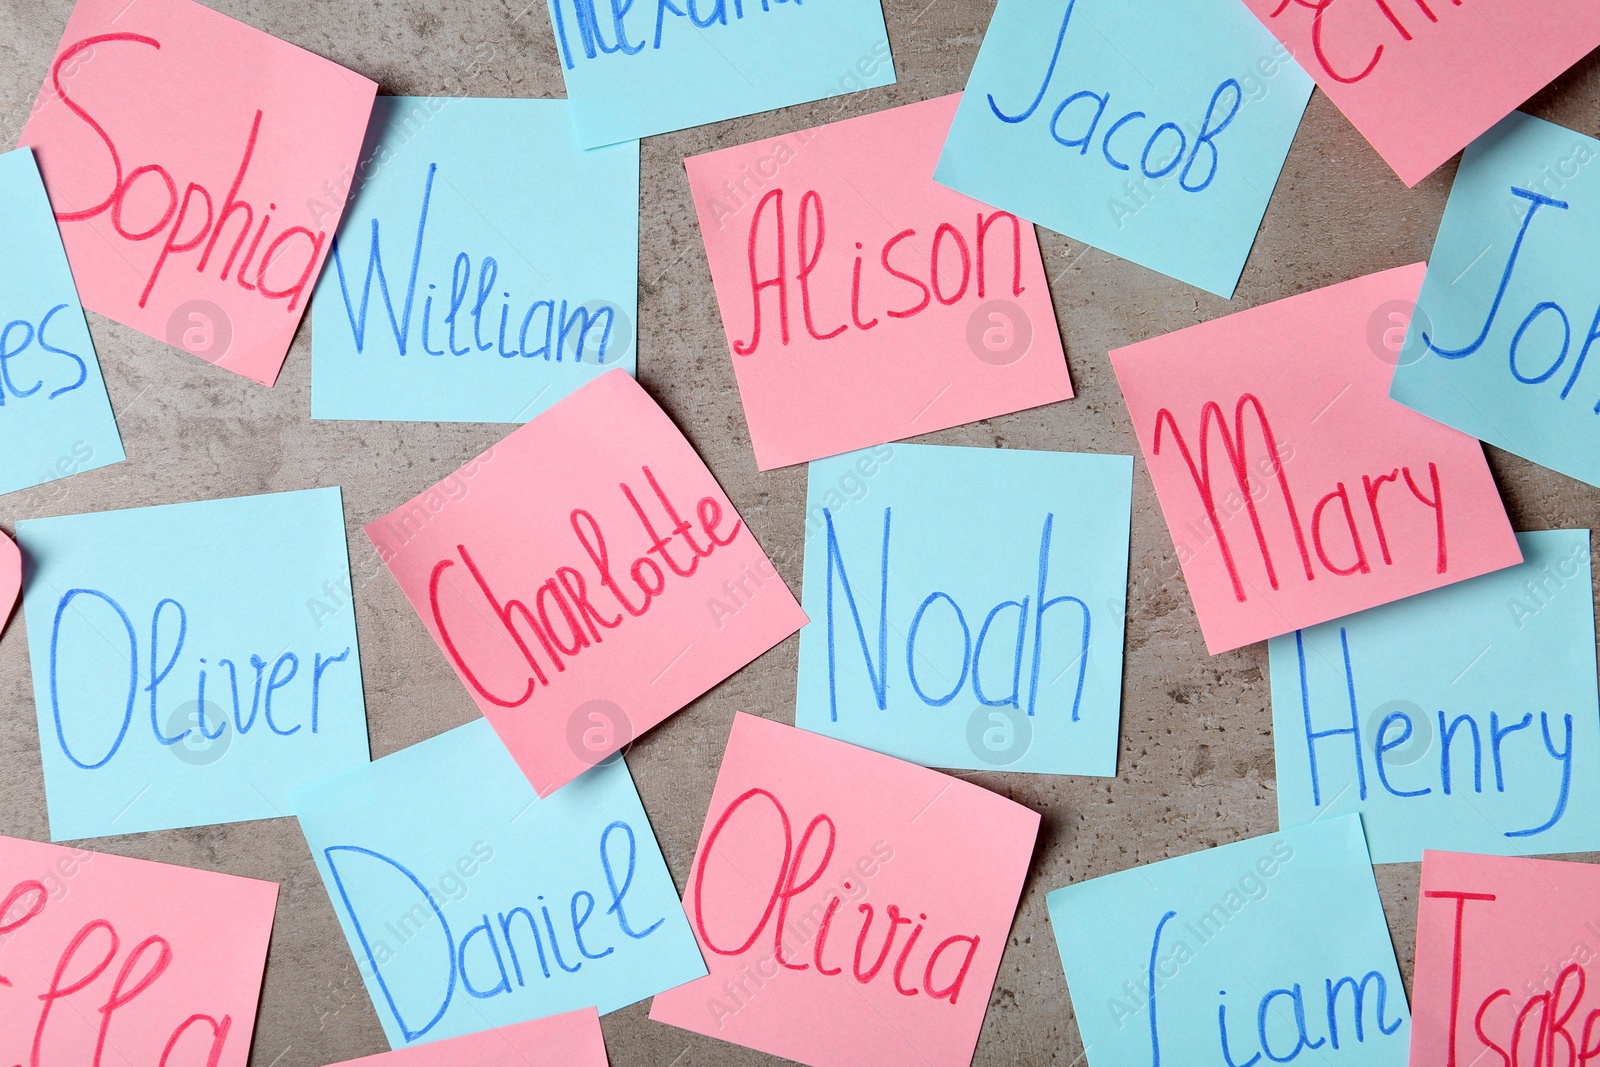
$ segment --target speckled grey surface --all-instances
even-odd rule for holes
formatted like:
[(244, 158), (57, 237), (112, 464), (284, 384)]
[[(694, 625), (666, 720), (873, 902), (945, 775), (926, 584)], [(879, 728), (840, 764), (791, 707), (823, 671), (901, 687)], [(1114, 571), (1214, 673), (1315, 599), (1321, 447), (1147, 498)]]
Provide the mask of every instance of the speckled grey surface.
[[(980, 1065), (1074, 1064), (1082, 1053), (1044, 908), (1044, 892), (1060, 885), (1277, 829), (1265, 646), (1208, 658), (1162, 522), (1142, 459), (1135, 471), (1130, 610), (1119, 775), (1114, 781), (983, 772), (971, 778), (1043, 813), (1041, 837), (974, 1060)], [(92, 314), (88, 316), (130, 460), (0, 500), (0, 529), (28, 517), (336, 484), (344, 490), (373, 757), (380, 757), (470, 719), (475, 709), (359, 529), (505, 435), (506, 426), (310, 422), (308, 326), (301, 329), (276, 388), (265, 390)], [(1235, 299), (1229, 303), (1043, 230), (1039, 233), (1077, 395), (1073, 401), (929, 435), (921, 440), (962, 445), (1138, 453), (1105, 353), (1108, 349), (1351, 277), (1427, 258), (1454, 171), (1453, 163), (1408, 192), (1320, 92), (1313, 97)], [(756, 472), (680, 160), (685, 156), (962, 89), (992, 7), (984, 0), (884, 0), (899, 78), (896, 86), (645, 141), (642, 166), (638, 376), (692, 440), (774, 559), (798, 561), (803, 533), (804, 468)], [(384, 1039), (295, 822), (280, 820), (96, 840), (96, 849), (282, 882), (252, 1060), (258, 1067), (307, 1067), (383, 1050)], [(560, 73), (542, 0), (484, 0), (471, 4), (393, 0), (213, 0), (222, 11), (377, 79), (384, 94), (562, 96)], [(797, 640), (789, 640), (640, 740), (628, 758), (671, 870), (683, 885), (733, 714), (741, 709), (791, 722)], [(0, 641), (0, 833), (48, 838), (24, 626), (19, 612)], [(13, 147), (69, 13), (70, 0), (0, 0), (0, 147)], [(1490, 448), (1491, 463), (1517, 528), (1590, 527), (1600, 520), (1600, 492)], [(649, 1022), (645, 1003), (604, 1018), (612, 1064), (687, 1067), (775, 1062), (770, 1057)], [(1592, 55), (1529, 104), (1533, 113), (1600, 136), (1600, 54)], [(1398, 864), (1377, 871), (1402, 970), (1409, 976), (1418, 867)], [(798, 595), (799, 565), (784, 570)]]

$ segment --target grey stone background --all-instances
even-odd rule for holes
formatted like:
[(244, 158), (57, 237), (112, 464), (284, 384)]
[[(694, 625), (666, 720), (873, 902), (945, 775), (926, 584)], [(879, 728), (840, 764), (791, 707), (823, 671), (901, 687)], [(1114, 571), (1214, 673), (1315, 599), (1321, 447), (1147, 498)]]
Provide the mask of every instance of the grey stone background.
[[(1044, 893), (1061, 885), (1277, 829), (1265, 646), (1207, 657), (1174, 554), (1141, 458), (1135, 473), (1130, 605), (1119, 774), (1115, 780), (980, 772), (969, 777), (1043, 814), (1042, 834), (975, 1057), (978, 1065), (1074, 1064), (1082, 1050), (1046, 917)], [(90, 325), (130, 460), (0, 500), (0, 529), (29, 517), (331, 485), (343, 486), (373, 758), (381, 757), (469, 720), (477, 712), (359, 529), (503, 437), (508, 426), (310, 422), (309, 325), (301, 329), (276, 387), (268, 391), (90, 313)], [(1320, 92), (1313, 96), (1234, 301), (1225, 301), (1046, 231), (1039, 234), (1077, 399), (930, 435), (920, 440), (963, 445), (1139, 454), (1106, 355), (1108, 349), (1345, 279), (1427, 258), (1455, 169), (1452, 163), (1409, 191)], [(646, 140), (642, 158), (639, 377), (690, 438), (775, 560), (801, 559), (805, 469), (756, 472), (681, 161), (683, 157), (962, 89), (992, 9), (987, 0), (883, 0), (899, 81), (895, 86)], [(251, 1063), (260, 1067), (308, 1067), (384, 1050), (384, 1039), (295, 821), (287, 819), (95, 840), (94, 849), (282, 882)], [(386, 94), (554, 97), (564, 90), (543, 0), (483, 0), (470, 4), (396, 0), (210, 0), (219, 10), (374, 78)], [(797, 640), (789, 640), (642, 738), (627, 759), (675, 879), (684, 884), (734, 711), (792, 721)], [(19, 611), (0, 641), (0, 833), (49, 838), (23, 621)], [(0, 149), (13, 147), (69, 14), (71, 0), (0, 0)], [(767, 1056), (649, 1022), (645, 1003), (603, 1019), (612, 1064), (690, 1067), (776, 1062)], [(1492, 448), (1489, 458), (1517, 528), (1592, 527), (1600, 517), (1600, 493)], [(1542, 91), (1527, 110), (1591, 135), (1600, 135), (1600, 52)], [(1377, 877), (1403, 973), (1411, 974), (1417, 865), (1381, 866)], [(798, 596), (798, 561), (783, 572)]]

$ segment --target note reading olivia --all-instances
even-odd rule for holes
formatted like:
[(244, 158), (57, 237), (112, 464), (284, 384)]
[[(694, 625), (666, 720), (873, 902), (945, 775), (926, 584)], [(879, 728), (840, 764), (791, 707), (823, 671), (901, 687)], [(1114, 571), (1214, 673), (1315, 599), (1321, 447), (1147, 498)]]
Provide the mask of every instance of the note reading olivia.
[(1408, 1015), (1405, 995), (1358, 816), (1347, 816), (1197, 852), (1069, 885), (1047, 895), (1049, 914), (1090, 1067), (1157, 1067), (1169, 1063), (1242, 1067), (1269, 1063), (1369, 1067), (1402, 1067), (1407, 1063)]
[(899, 444), (813, 462), (810, 466), (803, 606), (812, 621), (801, 631), (796, 726), (929, 766), (1114, 776), (1121, 697), (1133, 461), (1127, 456)]
[(685, 160), (758, 466), (770, 469), (1070, 398), (1073, 394), (1033, 225), (934, 183), (930, 176), (960, 96), (945, 96)]
[(333, 1067), (455, 1067), (463, 1063), (478, 1067), (609, 1067), (597, 1011), (592, 1007), (435, 1042), (407, 1047), (338, 1064)]
[(364, 766), (306, 787), (291, 798), (296, 814), (390, 1044), (397, 1049), (589, 1007), (607, 1013), (707, 973), (625, 763), (617, 756), (545, 798), (539, 799), (486, 722), (480, 719)]
[[(540, 795), (547, 795), (795, 632), (806, 620), (793, 596), (705, 465), (669, 418), (630, 376), (616, 369), (589, 383), (429, 490), (365, 529), (448, 660)], [(708, 599), (738, 588), (750, 594), (729, 617), (707, 610)]]
[(1464, 155), (1440, 227), (1417, 309), (1399, 358), (1390, 395), (1405, 405), (1501, 448), (1594, 485), (1600, 485), (1600, 360), (1585, 374), (1591, 351), (1600, 341), (1600, 298), (1591, 281), (1600, 264), (1600, 168), (1592, 165), (1600, 153), (1600, 141), (1516, 111), (1473, 144)]
[(24, 603), (52, 838), (62, 840), (285, 816), (289, 790), (368, 759), (366, 721), (340, 490), (330, 488), (23, 521), (17, 536), (29, 564)]
[(1153, 0), (1131, 5), (1121, 0), (999, 0), (934, 175), (939, 182), (1088, 244), (1222, 296), (1232, 296), (1314, 83), (1235, 0)]
[(78, 0), (21, 141), (35, 150), (84, 306), (244, 377), (270, 386), (279, 372), (342, 212), (377, 87), (371, 80), (189, 0)]
[(241, 1067), (247, 1064), (279, 886), (274, 883), (0, 836), (0, 1060), (42, 1067), (58, 1064)]
[(0, 494), (30, 487), (123, 460), (124, 452), (91, 339), (53, 215), (30, 150), (22, 149), (0, 155), (0, 330)]
[(1521, 555), (1478, 441), (1410, 411), (1387, 397), (1395, 352), (1393, 315), (1404, 322), (1416, 300), (1425, 267), (1417, 263), (1254, 308), (1111, 352), (1111, 356), (1195, 605), (1209, 652), (1225, 651), (1521, 562)]
[(1302, 825), (1332, 813), (1361, 812), (1374, 862), (1416, 862), (1431, 847), (1510, 855), (1589, 851), (1600, 848), (1600, 701), (1596, 681), (1595, 624), (1591, 597), (1589, 532), (1582, 529), (1518, 533), (1524, 563), (1269, 641), (1280, 824)]
[(735, 720), (683, 901), (711, 974), (655, 997), (650, 1018), (816, 1067), (897, 1063), (952, 1067), (970, 1063), (1035, 843), (1039, 815), (975, 785), (825, 737), (739, 712)]
[(1510, 1067), (1582, 1067), (1600, 1054), (1600, 993), (1595, 980), (1600, 928), (1594, 902), (1600, 894), (1600, 869), (1593, 864), (1428, 851), (1422, 862), (1413, 995), (1415, 1014), (1411, 1064)]
[(589, 0), (547, 0), (578, 143), (588, 149), (895, 83), (895, 75), (880, 0), (838, 0), (824, 5), (793, 0), (661, 0), (650, 6), (615, 0), (604, 10)]
[(574, 139), (566, 100), (381, 97), (377, 101), (356, 175), (361, 184), (335, 238), (313, 302), (313, 418), (496, 422), (524, 422), (610, 368), (634, 369), (638, 244), (639, 151), (637, 141), (581, 152)]
[(1335, 7), (1334, 0), (1245, 0), (1246, 6), (1295, 54), (1323, 91), (1368, 140), (1408, 187), (1418, 182), (1600, 44), (1600, 8), (1588, 0), (1546, 0), (1532, 7), (1513, 0), (1345, 0)]

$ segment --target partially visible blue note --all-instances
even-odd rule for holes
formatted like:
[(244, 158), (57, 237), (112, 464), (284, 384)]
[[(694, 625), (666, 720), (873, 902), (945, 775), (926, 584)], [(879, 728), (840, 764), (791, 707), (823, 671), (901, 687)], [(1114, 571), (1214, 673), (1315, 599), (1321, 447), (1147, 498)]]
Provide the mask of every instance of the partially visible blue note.
[(1256, 1065), (1291, 1062), (1339, 1067), (1407, 1067), (1410, 1023), (1407, 1001), (1358, 816), (1346, 816), (1197, 852), (1077, 883), (1049, 893), (1047, 905), (1089, 1067), (1156, 1067), (1163, 1064)]
[(1590, 536), (1586, 529), (1518, 533), (1524, 563), (1270, 640), (1269, 647), (1280, 824), (1286, 828), (1337, 814), (1362, 813), (1374, 862), (1416, 862), (1426, 849), (1500, 855), (1532, 855), (1600, 849), (1600, 713), (1590, 572)]
[(524, 423), (611, 368), (634, 372), (638, 249), (639, 145), (634, 141), (583, 152), (574, 139), (566, 100), (378, 97), (358, 170), (359, 188), (345, 214), (313, 299), (313, 418)]
[[(879, 0), (687, 0), (663, 0), (653, 5), (613, 1), (607, 10), (582, 0), (547, 0), (556, 43), (579, 144), (588, 149), (895, 83), (892, 56)], [(759, 198), (762, 177), (753, 177), (739, 195)]]
[(1110, 776), (1115, 775), (1120, 715), (1133, 460), (1130, 456), (893, 444), (814, 461), (809, 468), (803, 606), (811, 621), (801, 632), (796, 726), (928, 766)]
[(0, 328), (0, 493), (8, 493), (121, 461), (125, 455), (62, 242), (30, 148), (0, 154)]
[(1428, 416), (1489, 443), (1593, 485), (1600, 486), (1600, 354), (1593, 351), (1600, 338), (1600, 175), (1600, 140), (1515, 111), (1466, 148), (1447, 204), (1416, 309), (1391, 307), (1370, 333), (1391, 338), (1385, 356), (1396, 365), (1390, 396)]
[(25, 560), (24, 607), (52, 840), (64, 840), (287, 816), (289, 790), (368, 760), (366, 720), (340, 489), (327, 488), (21, 521), (16, 532)]
[(1314, 84), (1245, 6), (1230, 0), (999, 0), (935, 173), (936, 180), (974, 198), (1223, 297), (1232, 296)]
[(292, 798), (296, 814), (390, 1044), (395, 1049), (593, 1006), (605, 1014), (706, 974), (704, 963), (626, 765), (619, 756), (594, 768), (541, 800), (484, 720), (477, 720), (352, 771), (305, 788)]

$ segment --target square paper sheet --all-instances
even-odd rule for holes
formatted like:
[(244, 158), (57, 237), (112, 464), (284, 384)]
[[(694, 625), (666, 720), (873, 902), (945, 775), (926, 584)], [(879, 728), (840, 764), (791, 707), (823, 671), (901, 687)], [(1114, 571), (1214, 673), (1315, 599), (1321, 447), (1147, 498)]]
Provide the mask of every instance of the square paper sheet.
[(638, 244), (639, 149), (636, 141), (582, 152), (573, 137), (568, 102), (559, 100), (379, 97), (361, 158), (382, 160), (364, 179), (340, 227), (313, 303), (313, 418), (523, 423), (614, 366), (634, 372)]
[(880, 0), (841, 0), (823, 5), (795, 0), (700, 0), (696, 3), (615, 3), (606, 11), (585, 0), (547, 0), (578, 141), (588, 149), (895, 83), (895, 75)]
[(12, 492), (123, 460), (124, 453), (96, 355), (52, 212), (30, 150), (22, 149), (0, 155), (0, 324), (0, 493)]
[(189, 0), (78, 0), (21, 141), (35, 150), (85, 307), (263, 385), (274, 383), (308, 301), (353, 178), (377, 84), (360, 75)]
[(975, 785), (824, 737), (739, 712), (734, 723), (683, 900), (711, 974), (655, 997), (650, 1018), (816, 1067), (917, 1063), (931, 1067), (960, 1067), (971, 1060), (1037, 836), (1039, 815)]
[(1415, 1011), (1411, 1066), (1516, 1064), (1525, 1067), (1582, 1063), (1569, 1049), (1592, 1051), (1596, 1046), (1596, 956), (1600, 946), (1600, 918), (1595, 915), (1595, 901), (1600, 895), (1600, 868), (1593, 864), (1428, 851), (1422, 862), (1414, 982)]
[(295, 812), (386, 1035), (394, 1048), (454, 1037), (592, 1006), (605, 1014), (706, 973), (626, 764), (614, 757), (545, 799), (538, 798), (485, 721), (477, 720), (362, 767), (308, 786), (292, 797)]
[(0, 1060), (8, 1064), (208, 1064), (212, 1067), (243, 1067), (248, 1061), (278, 890), (274, 883), (0, 836), (0, 908), (5, 930), (0, 958)]
[(685, 161), (758, 466), (766, 470), (1070, 398), (1073, 394), (1033, 225), (934, 183), (931, 173), (960, 96), (954, 94), (690, 158)]
[[(798, 629), (806, 620), (794, 598), (700, 458), (670, 419), (626, 372), (612, 371), (582, 388), (427, 491), (365, 529), (453, 668), (542, 797), (681, 708)], [(737, 582), (749, 597), (729, 618), (716, 605)]]
[(1312, 81), (1236, 0), (999, 0), (935, 173), (937, 181), (1066, 235), (1221, 296), (1232, 296), (1312, 90)]
[(1320, 87), (1409, 187), (1414, 185), (1600, 44), (1600, 8), (1590, 0), (1468, 0), (1345, 0), (1334, 7), (1331, 0), (1244, 0), (1245, 4), (1298, 57)]
[(1350, 816), (1200, 851), (1067, 886), (1048, 894), (1049, 912), (1089, 1067), (1150, 1067), (1154, 1064), (1253, 1064), (1296, 1062), (1342, 1067), (1402, 1067), (1407, 1062), (1408, 1018), (1405, 993), (1358, 817)]
[(1600, 721), (1588, 530), (1518, 533), (1524, 563), (1269, 641), (1280, 824), (1302, 825), (1334, 813), (1361, 812), (1374, 862), (1417, 862), (1429, 847), (1512, 855), (1588, 851), (1600, 848)]
[(1593, 283), (1600, 266), (1600, 169), (1592, 165), (1600, 153), (1600, 141), (1516, 111), (1469, 147), (1463, 157), (1436, 240), (1416, 312), (1395, 372), (1391, 394), (1397, 401), (1482, 440), (1593, 485), (1600, 484), (1600, 355), (1592, 350), (1600, 338), (1600, 294)]
[(1169, 527), (1210, 653), (1222, 652), (1517, 563), (1522, 556), (1478, 442), (1403, 407), (1387, 397), (1395, 354), (1393, 315), (1404, 322), (1414, 306), (1425, 268), (1417, 263), (1292, 297), (1116, 350), (1110, 354)]
[(801, 630), (796, 725), (928, 766), (1113, 776), (1116, 770), (1128, 567), (1132, 458), (1127, 456), (897, 444), (813, 462), (809, 468), (804, 607), (812, 621)]
[(366, 721), (340, 490), (329, 488), (22, 521), (17, 534), (26, 562), (25, 611), (51, 833), (56, 841), (285, 816), (290, 789), (368, 760)]

